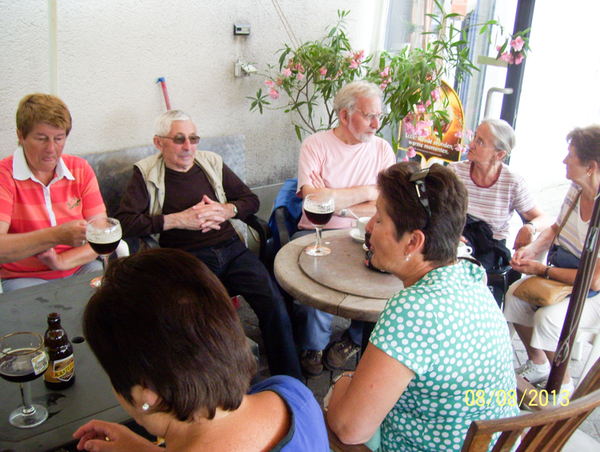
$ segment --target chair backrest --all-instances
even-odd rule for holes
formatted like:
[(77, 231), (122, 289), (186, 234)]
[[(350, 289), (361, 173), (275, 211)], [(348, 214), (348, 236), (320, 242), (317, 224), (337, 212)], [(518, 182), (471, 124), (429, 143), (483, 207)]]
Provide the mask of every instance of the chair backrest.
[(577, 428), (600, 403), (600, 360), (598, 360), (566, 405), (548, 409), (537, 412), (504, 419), (474, 421), (469, 429), (461, 452), (486, 452), (495, 432), (501, 434), (491, 452), (511, 451), (517, 439), (521, 438), (521, 442), (515, 452), (550, 452), (560, 451)]

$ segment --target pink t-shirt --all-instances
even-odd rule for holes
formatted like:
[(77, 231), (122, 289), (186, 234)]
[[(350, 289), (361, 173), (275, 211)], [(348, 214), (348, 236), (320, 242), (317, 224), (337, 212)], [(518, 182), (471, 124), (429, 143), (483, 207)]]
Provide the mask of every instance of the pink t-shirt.
[[(348, 188), (369, 185), (376, 185), (378, 173), (396, 163), (396, 158), (389, 143), (381, 138), (375, 137), (368, 143), (349, 145), (337, 138), (332, 129), (314, 134), (305, 139), (300, 150), (297, 195), (301, 196), (301, 188), (305, 185), (312, 185), (310, 175), (313, 170), (321, 175), (326, 187), (334, 189)], [(352, 218), (334, 216), (324, 228), (329, 229), (344, 229), (351, 228)], [(300, 229), (314, 229), (313, 225), (308, 221), (303, 212), (299, 225)]]

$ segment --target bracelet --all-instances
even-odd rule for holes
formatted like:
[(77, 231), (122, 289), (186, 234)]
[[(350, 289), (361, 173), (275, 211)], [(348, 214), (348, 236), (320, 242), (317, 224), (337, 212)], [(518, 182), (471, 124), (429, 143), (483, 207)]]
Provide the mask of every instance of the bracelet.
[(544, 274), (544, 278), (549, 279), (549, 272), (550, 268), (554, 267), (552, 266), (554, 265), (548, 265), (545, 270)]
[(347, 209), (342, 209), (340, 213), (340, 217), (343, 218), (346, 216)]
[(537, 232), (537, 229), (535, 225), (531, 222), (527, 222), (524, 224), (529, 225), (530, 225), (534, 227), (534, 234), (533, 232), (534, 236)]
[(334, 378), (331, 385), (335, 385), (342, 377), (346, 377), (353, 378), (353, 373), (345, 372), (342, 373)]

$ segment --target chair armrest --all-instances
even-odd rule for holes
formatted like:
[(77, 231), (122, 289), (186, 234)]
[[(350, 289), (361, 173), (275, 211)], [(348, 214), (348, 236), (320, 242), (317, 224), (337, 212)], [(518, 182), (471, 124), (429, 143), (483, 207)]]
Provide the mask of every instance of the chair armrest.
[(277, 208), (274, 212), (274, 217), (277, 227), (279, 238), (280, 246), (282, 247), (290, 242), (290, 237), (288, 229), (286, 222), (286, 214), (287, 210), (284, 206)]
[(148, 235), (146, 236), (140, 237), (140, 241), (145, 245), (146, 249), (159, 249), (160, 247), (159, 243), (152, 237), (152, 236)]
[(265, 264), (267, 257), (267, 240), (272, 236), (272, 232), (268, 225), (266, 221), (253, 214), (245, 218), (244, 222), (258, 234), (259, 250), (259, 260)]

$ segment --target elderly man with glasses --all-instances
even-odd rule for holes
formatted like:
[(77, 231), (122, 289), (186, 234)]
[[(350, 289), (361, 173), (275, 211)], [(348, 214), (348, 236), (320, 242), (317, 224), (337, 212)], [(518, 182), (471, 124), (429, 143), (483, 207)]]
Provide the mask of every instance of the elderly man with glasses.
[[(333, 101), (339, 124), (333, 129), (311, 135), (303, 143), (300, 151), (297, 196), (303, 198), (312, 193), (323, 192), (333, 196), (335, 203), (335, 214), (324, 229), (348, 229), (352, 227), (353, 216), (370, 217), (375, 214), (375, 204), (378, 194), (376, 182), (379, 173), (395, 163), (395, 156), (388, 142), (375, 135), (380, 126), (382, 114), (382, 93), (379, 87), (373, 83), (362, 80), (349, 83), (340, 89)], [(324, 364), (330, 369), (340, 369), (359, 350), (362, 337), (362, 322), (353, 321), (349, 330), (345, 332), (340, 340), (328, 347), (324, 357), (324, 351), (330, 340), (333, 315), (296, 303), (296, 319), (299, 325), (302, 371), (306, 377), (315, 377), (321, 374)], [(296, 236), (313, 232), (314, 227), (303, 214), (299, 224), (300, 231)]]
[(204, 262), (216, 275), (231, 294), (241, 294), (257, 315), (271, 374), (285, 374), (301, 379), (301, 374), (291, 330), (291, 323), (281, 295), (274, 286), (265, 267), (240, 239), (229, 220), (233, 218), (244, 219), (259, 210), (259, 198), (225, 165), (218, 154), (196, 150), (199, 139), (195, 125), (190, 116), (178, 110), (164, 112), (156, 121), (154, 143), (161, 152), (136, 163), (132, 176), (116, 216), (121, 221), (124, 237), (154, 235), (162, 247), (180, 249), (188, 252)]

